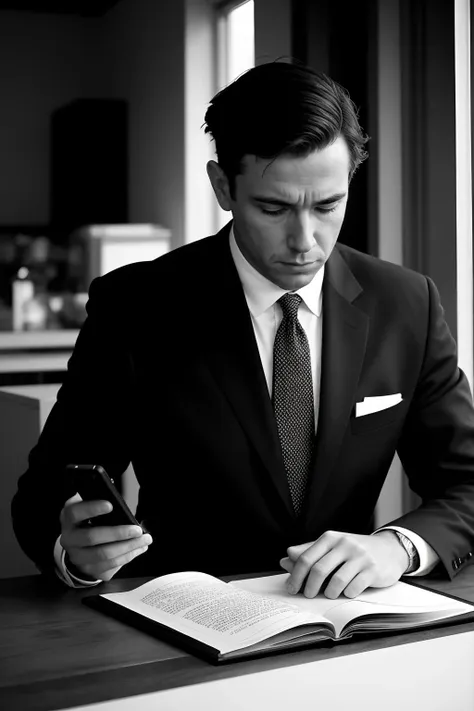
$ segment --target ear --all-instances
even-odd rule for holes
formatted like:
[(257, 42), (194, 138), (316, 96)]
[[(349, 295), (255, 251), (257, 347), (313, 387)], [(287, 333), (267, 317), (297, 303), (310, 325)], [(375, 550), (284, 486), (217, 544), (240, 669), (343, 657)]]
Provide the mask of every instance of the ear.
[(206, 167), (209, 179), (214, 191), (218, 202), (221, 208), (226, 211), (231, 211), (232, 200), (230, 194), (229, 183), (227, 177), (222, 169), (215, 160), (210, 160)]

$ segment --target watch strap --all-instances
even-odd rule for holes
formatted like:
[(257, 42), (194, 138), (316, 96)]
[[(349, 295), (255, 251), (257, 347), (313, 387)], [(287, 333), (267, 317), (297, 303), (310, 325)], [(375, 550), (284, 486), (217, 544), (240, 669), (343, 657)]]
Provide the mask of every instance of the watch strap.
[(404, 573), (405, 574), (413, 572), (417, 570), (420, 564), (420, 560), (418, 552), (416, 548), (412, 542), (407, 536), (400, 532), (390, 528), (397, 537), (400, 543), (405, 550), (409, 558), (409, 564), (407, 568)]

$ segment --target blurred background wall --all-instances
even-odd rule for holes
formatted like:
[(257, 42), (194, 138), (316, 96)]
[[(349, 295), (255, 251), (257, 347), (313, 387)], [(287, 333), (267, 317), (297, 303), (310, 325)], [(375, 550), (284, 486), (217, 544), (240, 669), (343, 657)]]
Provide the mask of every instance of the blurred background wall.
[[(210, 97), (249, 66), (277, 59), (296, 59), (327, 73), (346, 87), (359, 110), (361, 124), (370, 136), (369, 158), (355, 175), (340, 240), (358, 249), (431, 275), (439, 289), (449, 325), (459, 345), (460, 363), (472, 385), (473, 365), (471, 118), (472, 22), (469, 0), (361, 0), (355, 4), (336, 0), (257, 0), (252, 3), (211, 0), (0, 0), (0, 312), (20, 263), (12, 259), (7, 242), (9, 237), (28, 232), (31, 244), (39, 245), (38, 236), (49, 234), (54, 247), (48, 262), (67, 260), (70, 248), (69, 226), (56, 219), (57, 186), (71, 182), (78, 214), (92, 197), (112, 206), (99, 222), (149, 223), (163, 227), (171, 249), (211, 234), (230, 218), (216, 204), (205, 170), (206, 161), (214, 157), (213, 146), (201, 128)], [(69, 332), (6, 333), (0, 318), (0, 383), (60, 382), (77, 332), (68, 321)], [(52, 118), (59, 109), (88, 100), (122, 100), (128, 111), (122, 140), (112, 154), (101, 149), (111, 137), (104, 122), (96, 139), (74, 153), (84, 129), (83, 119), (76, 116), (60, 154), (64, 157), (59, 178), (54, 171)], [(414, 503), (400, 483), (399, 464), (389, 496), (401, 507)], [(113, 180), (123, 181), (122, 210), (114, 211), (119, 193)], [(118, 170), (111, 157), (121, 152), (124, 158)], [(237, 15), (246, 23), (234, 38)], [(11, 258), (10, 272), (2, 269), (2, 259)], [(59, 275), (54, 289), (65, 289)]]
[[(129, 222), (160, 222), (172, 229), (177, 244), (183, 240), (184, 144), (184, 7), (182, 2), (155, 2), (151, 0), (123, 0), (103, 15), (94, 17), (46, 12), (0, 10), (0, 94), (2, 98), (2, 128), (0, 132), (0, 149), (3, 167), (0, 173), (0, 224), (47, 224), (49, 220), (50, 192), (50, 121), (53, 110), (77, 98), (123, 98), (129, 102)], [(91, 165), (91, 170), (101, 170), (101, 165)]]

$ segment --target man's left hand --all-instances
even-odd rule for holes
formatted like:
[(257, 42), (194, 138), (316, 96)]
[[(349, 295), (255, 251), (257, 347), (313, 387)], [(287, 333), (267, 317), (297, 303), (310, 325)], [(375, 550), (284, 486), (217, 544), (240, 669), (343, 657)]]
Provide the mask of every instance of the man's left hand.
[(327, 581), (324, 594), (327, 598), (335, 599), (343, 593), (347, 597), (352, 598), (356, 597), (369, 587), (388, 587), (397, 582), (409, 566), (409, 557), (393, 532), (385, 530), (373, 535), (362, 535), (328, 530), (315, 541), (287, 548), (288, 557), (281, 560), (280, 565), (291, 574), (287, 582), (288, 591), (295, 594), (303, 589), (305, 597), (312, 598), (319, 594)]

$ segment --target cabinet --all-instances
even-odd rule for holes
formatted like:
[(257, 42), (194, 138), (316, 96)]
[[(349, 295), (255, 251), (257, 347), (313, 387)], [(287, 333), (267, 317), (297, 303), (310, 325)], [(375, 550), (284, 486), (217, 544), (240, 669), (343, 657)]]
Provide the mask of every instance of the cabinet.
[(26, 470), (29, 452), (36, 443), (43, 426), (55, 401), (59, 385), (13, 386), (0, 389), (0, 551), (0, 577), (4, 578), (38, 573), (37, 569), (21, 550), (14, 535), (11, 522), (10, 504), (17, 487), (18, 478)]
[[(56, 384), (28, 385), (0, 388), (0, 578), (4, 578), (34, 574), (38, 572), (35, 566), (24, 554), (18, 544), (12, 528), (10, 508), (11, 501), (17, 488), (18, 477), (26, 470), (29, 452), (37, 442), (39, 435), (54, 404), (60, 385)], [(131, 509), (135, 512), (138, 496), (138, 485), (131, 465), (122, 477), (122, 493)]]
[(76, 100), (54, 111), (51, 126), (51, 221), (53, 226), (66, 232), (84, 224), (109, 223), (126, 223), (128, 219), (128, 122), (127, 102), (119, 99), (84, 99)]

